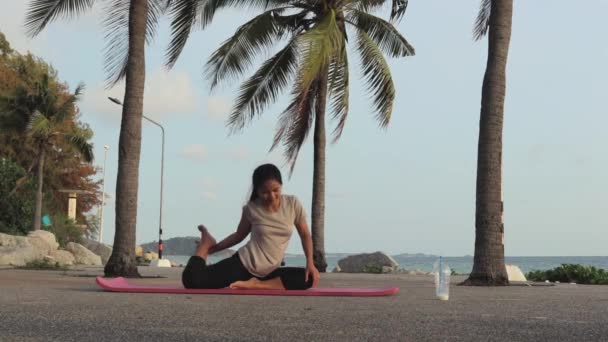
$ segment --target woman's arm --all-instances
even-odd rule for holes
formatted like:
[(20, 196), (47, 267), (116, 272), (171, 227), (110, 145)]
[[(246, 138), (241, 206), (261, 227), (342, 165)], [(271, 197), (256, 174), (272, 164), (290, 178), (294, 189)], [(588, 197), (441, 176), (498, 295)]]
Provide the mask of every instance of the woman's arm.
[(215, 245), (210, 248), (209, 253), (210, 254), (216, 253), (223, 250), (231, 247), (239, 243), (244, 240), (246, 236), (250, 233), (251, 229), (251, 225), (248, 219), (247, 219), (243, 213), (238, 226), (236, 232), (230, 235)]
[(313, 254), (313, 246), (311, 234), (310, 234), (306, 220), (304, 218), (300, 220), (302, 221), (296, 223), (295, 225), (301, 240), (302, 245), (306, 258), (306, 270), (305, 281), (308, 281), (308, 277), (311, 276), (313, 280), (313, 287), (317, 286), (320, 276), (318, 271), (314, 265)]

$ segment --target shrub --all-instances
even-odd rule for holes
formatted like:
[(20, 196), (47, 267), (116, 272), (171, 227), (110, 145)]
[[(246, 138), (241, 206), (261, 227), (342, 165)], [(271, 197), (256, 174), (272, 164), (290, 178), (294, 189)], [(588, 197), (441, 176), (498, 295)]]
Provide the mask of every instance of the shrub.
[(28, 262), (27, 262), (25, 266), (19, 267), (21, 269), (44, 270), (64, 270), (62, 271), (68, 270), (68, 267), (64, 265), (61, 265), (57, 262), (52, 262), (46, 259), (42, 259), (40, 260), (35, 260)]
[(536, 270), (530, 272), (526, 275), (529, 280), (538, 281), (543, 281), (548, 280), (552, 282), (558, 281), (561, 282), (575, 282), (579, 284), (597, 284), (608, 285), (608, 273), (606, 270), (599, 268), (577, 264), (562, 264), (562, 265), (551, 270), (540, 271)]
[(61, 214), (57, 215), (54, 215), (52, 219), (52, 223), (48, 230), (54, 234), (60, 246), (64, 248), (67, 244), (69, 242), (81, 243), (83, 235), (82, 229), (76, 226), (76, 223), (65, 215)]

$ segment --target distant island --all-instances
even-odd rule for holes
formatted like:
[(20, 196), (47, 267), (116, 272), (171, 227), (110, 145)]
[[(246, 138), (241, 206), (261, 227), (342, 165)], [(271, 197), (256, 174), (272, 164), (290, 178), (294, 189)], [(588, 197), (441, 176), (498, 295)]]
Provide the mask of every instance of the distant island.
[[(168, 239), (163, 241), (163, 255), (192, 255), (196, 249), (196, 244), (200, 238), (191, 236), (187, 237), (177, 237)], [(402, 253), (391, 256), (401, 258), (412, 258), (435, 257), (435, 255), (420, 253)], [(351, 255), (366, 253), (372, 253), (376, 251), (365, 251), (367, 252), (355, 253), (326, 253), (326, 257), (335, 258), (342, 258)], [(146, 243), (140, 245), (144, 251), (150, 251), (157, 252), (157, 241)], [(219, 257), (228, 257), (235, 253), (235, 250), (229, 249), (216, 254), (215, 255)], [(303, 253), (286, 253), (285, 257), (299, 257), (303, 256)]]
[[(195, 251), (197, 244), (200, 238), (196, 237), (175, 237), (163, 241), (163, 255), (193, 255)], [(158, 249), (158, 244), (157, 240), (152, 242), (146, 243), (140, 245), (145, 252), (151, 251), (156, 253)], [(232, 249), (228, 249), (214, 255), (221, 257), (226, 257), (230, 256), (236, 252)]]

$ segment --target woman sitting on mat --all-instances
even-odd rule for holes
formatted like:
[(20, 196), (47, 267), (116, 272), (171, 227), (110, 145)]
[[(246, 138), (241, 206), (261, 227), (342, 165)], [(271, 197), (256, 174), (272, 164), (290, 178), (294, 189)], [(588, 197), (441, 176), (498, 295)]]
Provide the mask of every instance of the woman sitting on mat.
[[(243, 208), (242, 216), (236, 232), (230, 235), (218, 243), (203, 225), (197, 226), (201, 233), (201, 239), (194, 256), (190, 258), (182, 276), (182, 282), (185, 288), (223, 288), (228, 286), (234, 289), (306, 289), (317, 286), (319, 279), (319, 273), (313, 263), (312, 252), (312, 241), (305, 218), (306, 214), (299, 200), (294, 196), (282, 195), (282, 178), (279, 169), (271, 164), (264, 164), (255, 169), (252, 179), (253, 183), (251, 198)], [(307, 261), (306, 268), (280, 267), (284, 254), (293, 231), (294, 224), (300, 237)], [(206, 260), (209, 255), (231, 247), (243, 241), (251, 233), (251, 239), (232, 256), (215, 264), (207, 265)]]

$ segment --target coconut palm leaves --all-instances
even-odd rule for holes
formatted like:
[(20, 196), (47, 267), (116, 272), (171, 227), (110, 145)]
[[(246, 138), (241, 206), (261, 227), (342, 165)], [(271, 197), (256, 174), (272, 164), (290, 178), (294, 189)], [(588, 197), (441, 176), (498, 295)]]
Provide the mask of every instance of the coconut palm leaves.
[[(107, 81), (109, 86), (113, 86), (125, 77), (128, 57), (128, 32), (129, 6), (131, 6), (131, 0), (107, 0), (105, 6), (106, 18), (102, 21), (106, 31), (105, 37), (107, 44), (104, 50), (105, 56), (104, 66), (107, 73)], [(55, 20), (75, 17), (84, 13), (91, 9), (100, 0), (32, 0), (26, 15), (25, 25), (28, 35), (32, 37), (36, 36), (49, 24)], [(167, 12), (172, 0), (148, 0), (149, 4), (147, 17), (146, 42), (150, 43), (155, 35), (158, 22), (163, 14)]]
[(476, 41), (482, 38), (487, 34), (490, 23), (490, 17), (492, 4), (492, 0), (482, 0), (480, 6), (473, 33)]
[(207, 25), (219, 8), (231, 6), (248, 6), (256, 8), (263, 8), (263, 12), (244, 24), (212, 54), (206, 66), (206, 74), (213, 89), (224, 82), (241, 77), (250, 70), (256, 59), (280, 43), (286, 44), (268, 59), (248, 78), (242, 83), (228, 122), (231, 132), (242, 130), (252, 119), (259, 115), (291, 85), (292, 100), (280, 117), (272, 149), (283, 144), (286, 158), (293, 168), (298, 152), (310, 130), (315, 117), (315, 106), (322, 77), (327, 77), (327, 94), (331, 107), (332, 117), (336, 123), (333, 133), (335, 141), (341, 136), (348, 113), (349, 92), (348, 31), (356, 37), (354, 49), (360, 57), (362, 73), (369, 92), (373, 97), (374, 108), (379, 124), (384, 127), (389, 123), (395, 97), (395, 90), (389, 68), (384, 56), (397, 58), (414, 55), (414, 49), (390, 22), (401, 19), (408, 1), (393, 1), (389, 22), (371, 13), (386, 4), (385, 0), (318, 1), (312, 0), (273, 0), (269, 1), (247, 0), (214, 0), (203, 2), (183, 0), (172, 3), (173, 37), (167, 55), (167, 63), (171, 66), (177, 58), (194, 23)]

